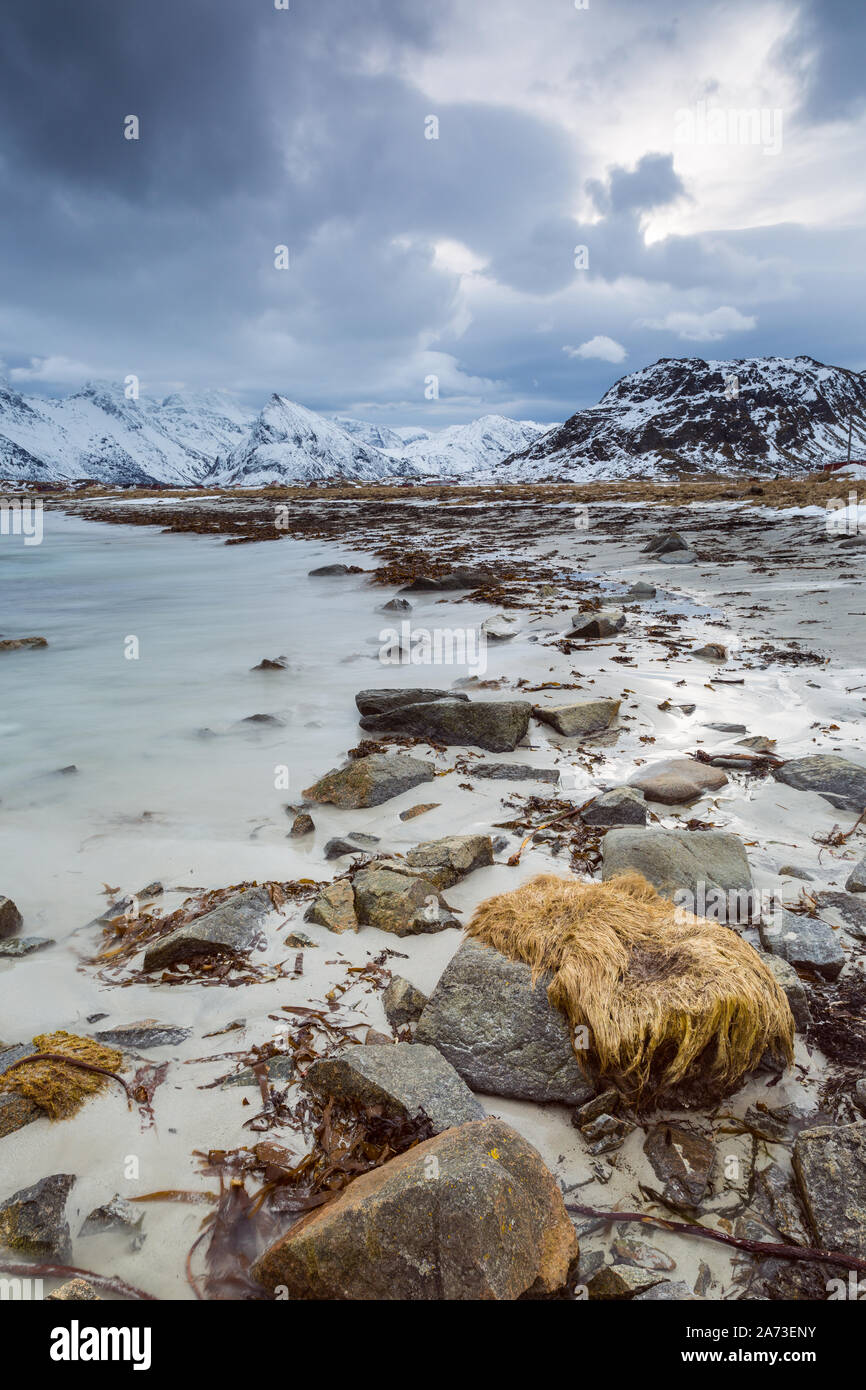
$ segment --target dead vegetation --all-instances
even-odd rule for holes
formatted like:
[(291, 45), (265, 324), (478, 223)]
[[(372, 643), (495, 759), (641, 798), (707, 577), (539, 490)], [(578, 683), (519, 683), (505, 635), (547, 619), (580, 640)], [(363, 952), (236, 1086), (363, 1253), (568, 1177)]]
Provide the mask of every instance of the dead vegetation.
[(0, 1091), (16, 1093), (35, 1102), (51, 1120), (65, 1119), (75, 1114), (87, 1100), (103, 1091), (113, 1078), (130, 1095), (128, 1087), (117, 1073), (123, 1061), (122, 1052), (89, 1038), (59, 1031), (54, 1033), (39, 1035), (32, 1040), (38, 1054), (22, 1058), (11, 1065), (0, 1079)]
[(769, 1052), (790, 1064), (793, 1059), (793, 1021), (786, 997), (754, 949), (733, 931), (677, 909), (638, 874), (626, 874), (605, 883), (585, 884), (544, 874), (509, 893), (494, 897), (478, 906), (467, 932), (513, 959), (529, 964), (535, 977), (549, 971), (553, 977), (547, 993), (552, 1004), (566, 1013), (574, 1029), (588, 1029), (589, 1050), (575, 1049), (581, 1066), (613, 1083), (632, 1105), (646, 1104), (685, 1082), (700, 1081), (708, 1094), (725, 1094)]

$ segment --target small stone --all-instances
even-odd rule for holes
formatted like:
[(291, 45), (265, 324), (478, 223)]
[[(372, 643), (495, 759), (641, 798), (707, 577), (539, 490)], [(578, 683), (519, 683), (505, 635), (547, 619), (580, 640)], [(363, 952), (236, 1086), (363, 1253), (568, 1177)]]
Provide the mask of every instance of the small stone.
[(258, 713), (251, 716), (247, 716), (239, 722), (240, 725), (253, 724), (253, 725), (270, 727), (285, 727), (285, 721), (275, 715), (267, 713)]
[(614, 1263), (632, 1265), (645, 1270), (667, 1272), (673, 1271), (676, 1267), (676, 1261), (664, 1252), (643, 1242), (629, 1238), (620, 1236), (612, 1242), (611, 1251), (615, 1258)]
[(65, 1264), (69, 1264), (72, 1249), (70, 1229), (65, 1215), (67, 1200), (75, 1181), (74, 1175), (56, 1174), (42, 1179), (30, 1187), (17, 1192), (0, 1205), (0, 1244), (14, 1251)]
[(759, 929), (762, 944), (765, 950), (788, 961), (793, 967), (811, 970), (828, 980), (836, 979), (845, 965), (846, 955), (839, 943), (838, 933), (821, 920), (792, 913), (778, 905), (770, 917), (762, 921)]
[(280, 656), (274, 659), (264, 659), (251, 669), (263, 671), (282, 671), (286, 669), (288, 665), (288, 658), (285, 656)]
[(693, 649), (692, 654), (707, 660), (720, 661), (725, 661), (727, 658), (727, 650), (723, 644), (710, 642), (697, 649)]
[(623, 1263), (602, 1266), (586, 1283), (589, 1300), (627, 1300), (651, 1288), (662, 1280), (662, 1274), (657, 1271), (650, 1271), (633, 1265)]
[(513, 751), (527, 733), (532, 706), (528, 701), (464, 701), (454, 698), (400, 706), (377, 715), (363, 716), (360, 720), (361, 728), (376, 733), (389, 732), (413, 735), (436, 744), (476, 746), (492, 752)]
[(565, 635), (569, 639), (589, 641), (602, 639), (614, 635), (624, 627), (626, 622), (625, 614), (618, 610), (600, 610), (574, 614), (572, 621), (572, 629)]
[(0, 896), (0, 940), (12, 936), (20, 930), (23, 924), (23, 918), (15, 903), (7, 897)]
[(44, 1113), (35, 1101), (13, 1092), (8, 1093), (0, 1093), (0, 1139), (18, 1130), (40, 1118)]
[(572, 1112), (571, 1121), (575, 1128), (581, 1128), (602, 1115), (615, 1115), (620, 1103), (620, 1097), (617, 1091), (611, 1089), (599, 1094)]
[(602, 1113), (580, 1127), (580, 1131), (584, 1136), (591, 1154), (598, 1156), (611, 1152), (619, 1148), (635, 1127), (631, 1122), (608, 1114)]
[(638, 581), (629, 588), (624, 597), (631, 600), (636, 601), (650, 600), (655, 598), (657, 594), (657, 590), (655, 586), (645, 581)]
[(778, 871), (779, 877), (790, 877), (804, 881), (812, 881), (813, 877), (812, 873), (801, 866), (786, 864), (779, 867)]
[(348, 931), (357, 931), (359, 925), (355, 907), (355, 901), (352, 886), (347, 880), (339, 880), (325, 886), (305, 913), (305, 920), (321, 925), (338, 934)]
[(349, 855), (355, 855), (364, 852), (361, 846), (341, 837), (334, 837), (327, 841), (324, 848), (324, 858), (329, 861)]
[(47, 647), (48, 643), (44, 637), (38, 636), (30, 636), (17, 639), (6, 639), (0, 640), (0, 651), (10, 651), (28, 648), (40, 648)]
[(0, 942), (0, 958), (18, 958), (27, 956), (55, 944), (55, 940), (51, 938), (45, 938), (32, 936), (14, 938)]
[(559, 770), (555, 768), (535, 768), (525, 764), (500, 763), (487, 762), (475, 764), (471, 770), (471, 776), (499, 780), (532, 780), (556, 783), (560, 780)]
[(438, 807), (441, 803), (421, 803), (404, 811), (399, 814), (399, 819), (405, 822), (413, 819), (429, 811)]
[(102, 1301), (99, 1294), (95, 1291), (91, 1284), (82, 1278), (75, 1278), (64, 1283), (53, 1292), (45, 1297), (45, 1301)]
[(284, 944), (289, 947), (297, 949), (313, 949), (317, 948), (317, 943), (312, 940), (306, 933), (300, 931), (296, 931), (289, 934), (285, 939)]
[(435, 770), (431, 763), (406, 755), (371, 754), (352, 761), (347, 768), (332, 770), (302, 794), (315, 801), (350, 808), (359, 808), (376, 806), (434, 778)]
[(407, 612), (412, 611), (412, 604), (406, 599), (395, 597), (390, 600), (381, 606), (380, 611), (387, 612)]
[(850, 893), (866, 893), (866, 857), (864, 857), (854, 868), (846, 881), (845, 886), (846, 891)]
[(318, 567), (307, 572), (309, 577), (327, 577), (363, 573), (363, 570), (357, 566), (351, 566), (341, 563), (336, 563)]
[(708, 722), (701, 726), (717, 732), (728, 734), (747, 734), (747, 728), (744, 724), (719, 722)]
[(641, 770), (629, 779), (628, 785), (642, 791), (647, 800), (657, 801), (666, 804), (681, 804), (691, 802), (711, 791), (716, 791), (727, 784), (727, 777), (723, 771), (691, 758), (672, 758), (657, 762)]
[(663, 1281), (644, 1292), (636, 1295), (635, 1301), (699, 1301), (698, 1297), (685, 1281)]
[(608, 728), (618, 713), (622, 701), (615, 699), (596, 699), (555, 706), (535, 706), (533, 710), (536, 719), (547, 724), (564, 737), (573, 737), (580, 736)]
[(414, 876), (374, 864), (356, 874), (353, 882), (355, 911), (360, 924), (379, 928), (399, 936), (436, 932), (458, 924), (444, 908), (435, 884), (428, 878)]
[(658, 555), (688, 550), (688, 544), (678, 532), (671, 530), (667, 530), (647, 543), (643, 548), (643, 552)]
[(426, 996), (407, 980), (398, 975), (393, 975), (389, 984), (383, 993), (382, 1000), (385, 1013), (389, 1023), (396, 1028), (404, 1026), (419, 1019), (428, 1001)]
[(94, 1035), (97, 1041), (132, 1050), (143, 1050), (164, 1046), (175, 1046), (192, 1036), (193, 1029), (173, 1025), (161, 1024), (154, 1020), (149, 1019), (132, 1023), (120, 1025), (98, 1032)]
[(117, 1194), (110, 1201), (92, 1211), (86, 1219), (79, 1233), (83, 1237), (99, 1234), (112, 1230), (128, 1230), (133, 1236), (132, 1249), (139, 1249), (144, 1239), (141, 1228), (144, 1218), (144, 1210)]
[(644, 793), (635, 787), (619, 786), (599, 796), (581, 812), (581, 817), (586, 824), (600, 826), (646, 825), (647, 811)]
[(715, 1147), (703, 1136), (695, 1131), (677, 1125), (659, 1124), (650, 1130), (644, 1143), (644, 1150), (658, 1178), (664, 1183), (663, 1200), (675, 1208), (697, 1209), (704, 1198), (715, 1158)]
[(295, 816), (289, 833), (291, 838), (299, 838), (304, 837), (314, 832), (315, 828), (314, 822), (311, 816), (307, 813), (302, 812)]

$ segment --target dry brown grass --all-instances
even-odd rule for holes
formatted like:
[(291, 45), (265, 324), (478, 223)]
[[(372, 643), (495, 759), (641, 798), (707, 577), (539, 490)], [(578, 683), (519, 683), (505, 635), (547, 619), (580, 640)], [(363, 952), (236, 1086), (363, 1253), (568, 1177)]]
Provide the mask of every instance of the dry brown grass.
[(590, 1052), (575, 1051), (584, 1072), (608, 1079), (633, 1104), (644, 1103), (683, 1084), (699, 1083), (708, 1091), (721, 1096), (756, 1066), (766, 1050), (792, 1063), (794, 1025), (787, 999), (758, 953), (732, 930), (677, 909), (638, 874), (626, 874), (602, 883), (588, 884), (547, 874), (479, 905), (467, 930), (469, 934), (532, 968), (534, 978), (547, 971), (553, 976), (547, 992), (551, 1004), (564, 1010), (574, 1028), (588, 1028)]
[[(109, 1078), (52, 1060), (34, 1061), (10, 1069), (0, 1080), (0, 1091), (14, 1092), (35, 1101), (52, 1120), (66, 1118), (77, 1112), (86, 1100), (102, 1091), (110, 1082)], [(39, 1035), (33, 1039), (33, 1044), (39, 1053), (67, 1056), (79, 1062), (116, 1072), (124, 1059), (122, 1052), (88, 1038), (59, 1031), (52, 1034)]]

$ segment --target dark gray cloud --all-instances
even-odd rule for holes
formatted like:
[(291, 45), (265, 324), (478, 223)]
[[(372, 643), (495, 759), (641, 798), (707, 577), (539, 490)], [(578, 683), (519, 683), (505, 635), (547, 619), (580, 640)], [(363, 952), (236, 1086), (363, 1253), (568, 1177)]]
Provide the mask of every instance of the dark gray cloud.
[[(672, 148), (640, 134), (647, 95), (629, 111), (629, 85), (642, 92), (643, 64), (666, 58), (690, 72), (694, 6), (661, 0), (650, 26), (639, 0), (578, 15), (555, 0), (531, 8), (490, 0), (366, 0), (291, 0), (288, 12), (265, 0), (85, 0), (7, 0), (0, 64), (0, 259), (0, 354), (25, 390), (30, 358), (53, 360), (33, 369), (32, 389), (67, 390), (89, 371), (121, 378), (133, 370), (156, 389), (216, 385), (236, 390), (255, 405), (276, 389), (317, 408), (444, 422), (491, 409), (555, 419), (596, 398), (615, 377), (658, 356), (804, 352), (859, 366), (864, 283), (862, 235), (847, 206), (841, 225), (799, 226), (766, 216), (749, 232), (751, 185), (731, 185), (729, 221), (710, 232), (646, 240), (647, 218), (660, 211), (700, 208), (700, 197)], [(845, 43), (861, 24), (860, 6), (839, 0), (792, 2), (780, 61), (799, 76), (801, 140), (828, 119), (854, 121), (864, 85)], [(687, 341), (677, 331), (676, 313), (711, 314), (726, 305), (734, 326), (723, 343)], [(505, 33), (526, 64), (523, 94), (501, 81), (493, 48)], [(564, 352), (596, 337), (613, 338), (628, 354), (621, 366)], [(548, 66), (562, 48), (575, 56), (565, 68), (580, 120), (572, 121)], [(482, 63), (486, 86), (467, 77), (438, 88), (424, 64), (462, 72), (468, 55)], [(443, 379), (439, 403), (426, 403), (422, 386), (430, 371)], [(140, 117), (141, 139), (123, 139), (124, 116)], [(273, 268), (277, 244), (290, 247), (291, 270)], [(576, 245), (590, 247), (589, 269), (574, 268)], [(621, 126), (628, 117), (636, 132), (622, 158)], [(751, 0), (735, 0), (746, 26), (754, 12)], [(475, 48), (480, 32), (490, 44), (489, 65)], [(438, 139), (424, 139), (429, 116), (438, 120)], [(463, 259), (481, 271), (466, 278)]]

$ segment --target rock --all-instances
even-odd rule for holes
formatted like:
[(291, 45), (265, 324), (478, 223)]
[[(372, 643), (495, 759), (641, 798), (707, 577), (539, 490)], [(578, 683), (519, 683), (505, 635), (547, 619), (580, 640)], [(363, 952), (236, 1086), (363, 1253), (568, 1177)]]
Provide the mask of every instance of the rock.
[(23, 918), (15, 903), (7, 897), (0, 896), (0, 940), (12, 936), (20, 930), (23, 924)]
[(357, 931), (359, 926), (352, 886), (347, 880), (338, 880), (324, 887), (305, 913), (305, 920), (323, 926), (329, 930), (338, 934), (348, 931)]
[(380, 837), (370, 834), (362, 832), (350, 832), (346, 839), (362, 849), (367, 850), (371, 850), (381, 842)]
[(499, 780), (534, 780), (557, 784), (561, 778), (557, 768), (534, 768), (526, 764), (485, 762), (475, 764), (471, 770), (471, 776)]
[(65, 1282), (53, 1292), (45, 1297), (45, 1301), (102, 1301), (99, 1294), (95, 1291), (91, 1284), (82, 1278), (75, 1278)]
[(0, 640), (0, 651), (9, 651), (28, 648), (39, 648), (48, 647), (47, 639), (39, 636), (24, 637), (26, 638)]
[(624, 1263), (601, 1266), (586, 1283), (589, 1300), (627, 1300), (651, 1288), (662, 1280), (662, 1274)]
[(595, 640), (611, 636), (618, 632), (625, 626), (626, 618), (624, 613), (615, 609), (607, 610), (601, 609), (597, 611), (589, 611), (575, 614), (572, 620), (572, 628), (566, 635), (567, 639)]
[(442, 974), (416, 1028), (416, 1042), (435, 1045), (475, 1092), (542, 1102), (557, 1101), (576, 1107), (592, 1096), (594, 1088), (583, 1076), (573, 1052), (570, 1027), (565, 1014), (551, 1006), (547, 998), (548, 976), (540, 977), (533, 988), (531, 967), (509, 959), (478, 941), (466, 939)]
[(771, 752), (776, 744), (776, 740), (760, 735), (755, 735), (737, 740), (737, 747), (744, 747), (758, 754)]
[(393, 1045), (393, 1038), (371, 1027), (367, 1029), (364, 1039), (364, 1046), (370, 1046)]
[(456, 835), (420, 844), (407, 853), (405, 861), (411, 868), (424, 870), (425, 876), (438, 888), (443, 889), (450, 887), (475, 870), (493, 864), (493, 853), (491, 837), (484, 835)]
[(280, 656), (274, 659), (269, 659), (265, 658), (250, 670), (270, 671), (285, 670), (288, 666), (288, 658), (285, 656)]
[(862, 1260), (866, 1258), (866, 1120), (847, 1125), (820, 1127), (802, 1131), (794, 1141), (793, 1168), (808, 1221), (819, 1249), (842, 1252)]
[(643, 1242), (626, 1237), (619, 1236), (612, 1242), (611, 1251), (615, 1258), (613, 1263), (632, 1265), (645, 1270), (671, 1272), (676, 1268), (676, 1261), (664, 1252)]
[(173, 931), (149, 947), (145, 954), (142, 968), (146, 971), (158, 970), (198, 955), (220, 955), (237, 956), (249, 951), (255, 942), (262, 922), (273, 908), (268, 891), (261, 888), (246, 889), (218, 907)]
[(381, 996), (386, 1017), (393, 1028), (399, 1028), (419, 1019), (428, 1001), (427, 997), (406, 979), (398, 975), (393, 975), (389, 984)]
[(793, 967), (810, 970), (829, 980), (837, 979), (846, 961), (846, 955), (839, 943), (838, 933), (821, 920), (794, 914), (778, 905), (769, 918), (761, 921), (759, 932), (765, 950), (788, 961)]
[[(294, 1056), (276, 1055), (269, 1058), (264, 1064), (267, 1076), (270, 1083), (280, 1082), (285, 1083), (296, 1081)], [(260, 1090), (260, 1082), (257, 1070), (252, 1067), (247, 1067), (231, 1077), (223, 1081), (220, 1088), (225, 1089), (242, 1086), (253, 1086)]]
[(0, 1139), (22, 1128), (28, 1124), (40, 1118), (44, 1113), (35, 1101), (17, 1094), (11, 1093), (0, 1093)]
[(866, 806), (866, 767), (837, 755), (814, 755), (788, 761), (772, 770), (773, 777), (784, 784), (797, 789), (816, 792), (836, 808), (860, 813)]
[(771, 1162), (756, 1175), (755, 1196), (757, 1207), (769, 1220), (787, 1243), (809, 1245), (810, 1238), (805, 1226), (799, 1199), (792, 1183), (778, 1163)]
[(607, 1113), (602, 1113), (579, 1127), (591, 1155), (598, 1156), (611, 1152), (619, 1148), (635, 1127), (631, 1122)]
[(676, 1209), (696, 1210), (705, 1196), (715, 1158), (715, 1147), (702, 1135), (693, 1130), (677, 1125), (661, 1123), (651, 1128), (644, 1143), (644, 1150), (658, 1178), (664, 1183), (663, 1200)]
[(32, 936), (14, 938), (0, 942), (0, 958), (18, 958), (27, 956), (55, 944), (55, 940), (51, 938), (45, 938)]
[(658, 555), (689, 549), (688, 544), (678, 532), (671, 530), (667, 530), (647, 543), (643, 548), (643, 553), (649, 553)]
[(854, 1089), (854, 1101), (862, 1113), (866, 1114), (866, 1079), (861, 1079), (856, 1082)]
[(79, 1233), (83, 1237), (99, 1234), (112, 1230), (126, 1230), (133, 1236), (132, 1249), (139, 1249), (145, 1238), (141, 1232), (145, 1210), (116, 1194), (110, 1201), (92, 1211), (86, 1219)]
[(378, 753), (355, 759), (346, 768), (331, 770), (303, 793), (314, 801), (353, 809), (376, 806), (434, 778), (434, 768), (431, 763), (403, 754), (388, 755)]
[(533, 712), (536, 718), (549, 725), (564, 737), (573, 737), (608, 728), (619, 711), (621, 701), (612, 699), (597, 699), (556, 706), (535, 706)]
[(126, 1050), (145, 1050), (156, 1047), (178, 1045), (192, 1035), (193, 1029), (173, 1025), (161, 1024), (154, 1020), (149, 1019), (121, 1025), (97, 1032), (94, 1036), (97, 1041), (120, 1047)]
[(755, 1157), (755, 1139), (751, 1133), (737, 1134), (728, 1134), (721, 1130), (718, 1136), (718, 1142), (706, 1192), (701, 1202), (701, 1215), (734, 1216), (749, 1202), (752, 1195)]
[(751, 913), (753, 888), (750, 868), (742, 843), (734, 833), (719, 831), (677, 831), (648, 828), (644, 829), (612, 829), (603, 837), (603, 877), (605, 881), (618, 874), (633, 871), (641, 873), (661, 893), (697, 915), (720, 921), (748, 921)]
[(520, 629), (520, 624), (518, 618), (509, 618), (503, 614), (495, 614), (483, 621), (480, 630), (489, 641), (504, 641), (512, 639)]
[(309, 577), (325, 577), (362, 573), (364, 572), (359, 566), (350, 566), (340, 563), (336, 563), (318, 567), (307, 572)]
[(295, 949), (318, 949), (317, 944), (305, 932), (296, 931), (289, 934), (285, 939), (284, 944)]
[(650, 600), (655, 598), (657, 594), (657, 590), (655, 586), (645, 581), (638, 581), (629, 588), (624, 597), (633, 600)]
[(376, 927), (399, 936), (436, 932), (459, 924), (444, 908), (435, 885), (430, 879), (407, 874), (373, 864), (355, 875), (353, 882), (355, 910), (359, 924)]
[(404, 822), (412, 820), (429, 811), (438, 807), (442, 803), (420, 803), (404, 811), (399, 813), (399, 819)]
[(239, 721), (239, 725), (243, 725), (252, 724), (257, 726), (278, 727), (285, 727), (285, 721), (275, 715), (267, 713), (256, 713)]
[(382, 605), (379, 611), (388, 612), (407, 612), (412, 611), (412, 605), (408, 600), (395, 597)]
[(837, 925), (832, 919), (838, 917), (849, 932), (859, 939), (866, 939), (866, 904), (860, 897), (844, 892), (822, 892), (817, 895), (820, 909), (831, 916), (831, 925)]
[(711, 642), (699, 648), (692, 650), (692, 654), (707, 660), (719, 661), (723, 661), (727, 660), (727, 650), (723, 644)]
[(616, 1090), (610, 1089), (595, 1096), (590, 1100), (579, 1106), (572, 1112), (571, 1123), (576, 1128), (581, 1129), (587, 1124), (603, 1115), (614, 1115), (619, 1107), (621, 1098)]
[(573, 1290), (578, 1264), (578, 1243), (557, 1185), (534, 1148), (501, 1120), (486, 1119), (445, 1131), (356, 1179), (335, 1200), (303, 1217), (256, 1262), (252, 1273), (268, 1290), (283, 1286), (290, 1299), (402, 1301), (508, 1301), (565, 1295)]
[(586, 824), (600, 826), (646, 825), (647, 811), (643, 792), (633, 787), (621, 786), (613, 789), (599, 796), (581, 813), (581, 817)]
[(791, 877), (805, 881), (813, 881), (813, 874), (801, 866), (786, 864), (779, 867), (778, 871), (779, 877)]
[(383, 714), (407, 705), (430, 703), (440, 700), (457, 700), (468, 702), (468, 695), (448, 690), (431, 688), (414, 688), (398, 689), (384, 688), (363, 690), (356, 694), (355, 702), (361, 716), (371, 716)]
[(349, 855), (357, 855), (365, 852), (361, 846), (341, 837), (334, 837), (327, 841), (324, 848), (324, 858), (329, 861)]
[(694, 1293), (685, 1281), (664, 1281), (635, 1296), (635, 1301), (701, 1301), (698, 1295)]
[(452, 571), (438, 578), (420, 576), (405, 586), (399, 591), (401, 595), (406, 593), (436, 591), (453, 591), (463, 589), (473, 589), (487, 585), (494, 579), (492, 573), (484, 569), (467, 567), (457, 567)]
[(845, 883), (845, 888), (848, 893), (866, 893), (866, 857), (864, 857), (854, 868)]
[(712, 722), (705, 723), (701, 726), (717, 732), (729, 734), (747, 734), (747, 728), (745, 725), (736, 723)]
[(473, 702), (450, 699), (402, 706), (379, 715), (365, 716), (360, 719), (361, 727), (370, 732), (395, 732), (425, 738), (434, 743), (449, 745), (473, 745), (494, 752), (512, 751), (527, 733), (532, 705), (525, 701), (479, 701)]
[(646, 799), (667, 804), (680, 804), (689, 803), (711, 791), (716, 791), (727, 784), (727, 775), (721, 770), (690, 758), (675, 758), (659, 761), (641, 770), (629, 779), (628, 785), (642, 791)]
[(484, 1117), (484, 1109), (455, 1070), (435, 1048), (411, 1043), (390, 1043), (384, 1046), (349, 1047), (338, 1056), (318, 1059), (309, 1066), (303, 1080), (304, 1088), (323, 1098), (332, 1097), (339, 1101), (353, 1101), (362, 1105), (381, 1107), (386, 1117), (410, 1120), (423, 1110), (437, 1133)]
[(770, 953), (765, 953), (761, 957), (765, 965), (770, 969), (787, 998), (797, 1029), (802, 1032), (806, 1031), (812, 1021), (807, 991), (792, 965), (783, 956)]
[(0, 1205), (0, 1244), (14, 1251), (36, 1256), (52, 1262), (67, 1264), (71, 1257), (72, 1248), (70, 1229), (65, 1215), (67, 1200), (76, 1178), (67, 1174), (55, 1174), (42, 1179), (29, 1188), (18, 1191)]
[(299, 838), (307, 836), (315, 831), (315, 824), (311, 816), (307, 813), (301, 812), (295, 816), (289, 833), (291, 838)]

